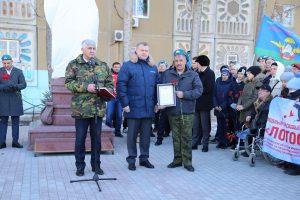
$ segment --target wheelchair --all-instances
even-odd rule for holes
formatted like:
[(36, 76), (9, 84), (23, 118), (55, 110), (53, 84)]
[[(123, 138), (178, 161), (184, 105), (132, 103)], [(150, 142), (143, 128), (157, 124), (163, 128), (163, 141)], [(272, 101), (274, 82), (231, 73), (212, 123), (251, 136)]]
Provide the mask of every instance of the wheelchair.
[(248, 161), (249, 166), (254, 167), (256, 163), (256, 159), (259, 154), (261, 156), (271, 164), (274, 165), (278, 165), (283, 163), (284, 161), (281, 160), (274, 157), (267, 153), (262, 151), (264, 135), (265, 128), (260, 128), (254, 133), (249, 130), (251, 129), (245, 129), (244, 125), (242, 129), (243, 131), (239, 133), (237, 133), (238, 139), (238, 143), (233, 153), (232, 158), (235, 162), (239, 159), (240, 153), (240, 144), (242, 139), (244, 141), (244, 145), (245, 151), (248, 155), (249, 156)]

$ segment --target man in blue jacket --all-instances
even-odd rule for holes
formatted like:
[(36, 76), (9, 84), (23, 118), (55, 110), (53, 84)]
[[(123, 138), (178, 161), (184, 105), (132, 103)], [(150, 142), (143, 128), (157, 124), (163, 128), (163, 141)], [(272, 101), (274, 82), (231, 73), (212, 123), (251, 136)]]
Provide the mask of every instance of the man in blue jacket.
[(139, 164), (147, 168), (155, 168), (148, 160), (149, 156), (150, 138), (151, 133), (152, 119), (155, 116), (154, 111), (157, 100), (156, 99), (156, 86), (159, 81), (158, 71), (149, 54), (149, 45), (145, 42), (137, 43), (134, 59), (130, 61), (124, 62), (119, 73), (117, 84), (117, 94), (124, 112), (125, 117), (128, 119), (128, 123), (127, 144), (128, 156), (126, 159), (128, 163), (128, 169), (133, 171), (136, 170), (135, 162), (137, 155), (137, 151), (136, 142), (138, 131), (140, 132), (140, 144), (139, 142), (140, 149)]

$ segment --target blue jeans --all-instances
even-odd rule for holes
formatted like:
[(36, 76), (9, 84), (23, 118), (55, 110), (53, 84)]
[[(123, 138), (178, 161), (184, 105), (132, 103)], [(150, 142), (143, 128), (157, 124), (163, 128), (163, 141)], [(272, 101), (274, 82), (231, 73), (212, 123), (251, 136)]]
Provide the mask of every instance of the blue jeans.
[[(85, 161), (85, 142), (88, 128), (90, 129), (91, 145), (91, 159), (90, 164), (91, 162), (92, 169), (94, 169), (100, 166), (100, 160), (101, 142), (102, 120), (102, 118), (98, 117), (97, 120), (97, 124), (95, 118), (75, 119), (76, 136), (75, 147), (75, 153), (76, 165), (77, 169), (84, 169), (86, 165), (84, 159)], [(98, 132), (98, 134), (96, 134), (96, 129)], [(95, 152), (96, 150), (96, 154), (95, 156)], [(97, 166), (94, 165), (96, 164)]]
[[(6, 137), (8, 124), (8, 120), (9, 116), (1, 116), (0, 119), (0, 144), (5, 143), (6, 141)], [(12, 126), (12, 133), (13, 143), (17, 143), (19, 138), (19, 121), (20, 117), (18, 116), (11, 116)]]
[(116, 134), (120, 133), (122, 121), (122, 107), (118, 99), (117, 100), (116, 98), (111, 100), (107, 103), (106, 116), (106, 122), (105, 122), (107, 126), (116, 128), (115, 129), (115, 134), (118, 133)]

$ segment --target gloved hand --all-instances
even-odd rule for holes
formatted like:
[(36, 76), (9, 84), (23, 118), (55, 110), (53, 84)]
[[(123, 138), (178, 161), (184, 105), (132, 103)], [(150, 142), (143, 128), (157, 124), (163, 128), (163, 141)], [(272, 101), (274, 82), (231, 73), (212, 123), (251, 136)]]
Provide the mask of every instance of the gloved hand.
[(17, 89), (18, 88), (17, 85), (18, 84), (16, 84), (11, 81), (10, 80), (7, 84), (8, 87), (10, 91), (13, 90)]

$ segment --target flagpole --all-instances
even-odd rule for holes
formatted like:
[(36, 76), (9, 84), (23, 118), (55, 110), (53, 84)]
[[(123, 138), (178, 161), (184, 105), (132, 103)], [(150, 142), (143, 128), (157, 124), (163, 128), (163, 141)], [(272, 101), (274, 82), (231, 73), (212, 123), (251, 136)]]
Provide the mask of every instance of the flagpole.
[(254, 52), (252, 60), (252, 65), (254, 65), (254, 62), (256, 54)]

